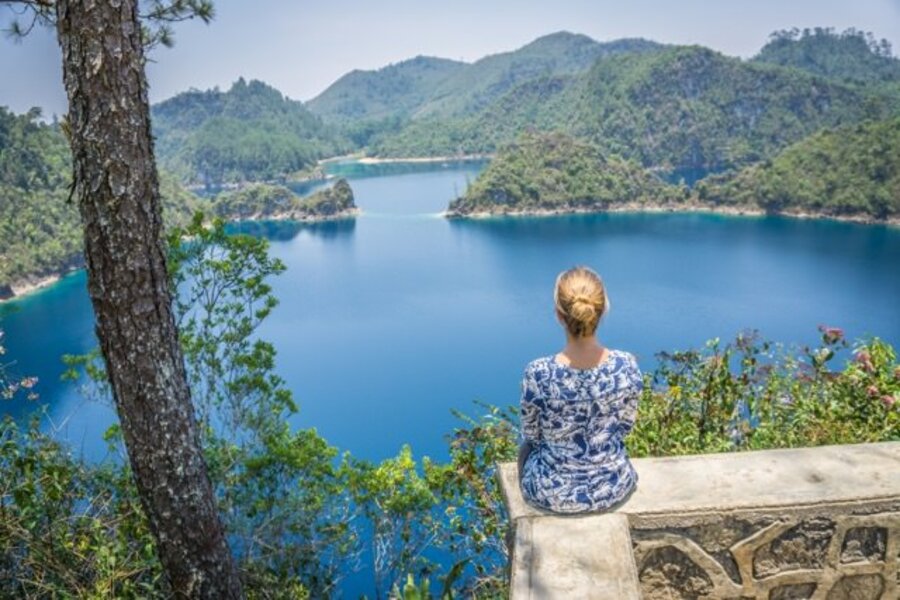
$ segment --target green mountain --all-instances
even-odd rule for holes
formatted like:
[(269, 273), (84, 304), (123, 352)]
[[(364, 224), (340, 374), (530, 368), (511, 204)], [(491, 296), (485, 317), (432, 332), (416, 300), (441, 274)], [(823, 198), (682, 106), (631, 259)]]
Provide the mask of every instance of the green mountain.
[(354, 71), (342, 77), (318, 96), (307, 103), (308, 108), (328, 122), (378, 120), (394, 118), (414, 120), (465, 115), (477, 112), (519, 85), (536, 78), (569, 75), (586, 71), (598, 58), (621, 53), (636, 53), (653, 51), (663, 46), (654, 42), (638, 39), (624, 39), (602, 44), (586, 36), (567, 32), (559, 32), (539, 38), (514, 51), (487, 56), (471, 64), (429, 57), (419, 57), (374, 71)]
[(829, 81), (792, 69), (744, 62), (701, 47), (691, 46), (645, 56), (624, 56), (598, 62), (581, 83), (569, 128), (573, 133), (595, 141), (608, 150), (640, 161), (643, 165), (670, 169), (718, 169), (758, 161), (819, 129), (897, 113), (900, 108), (877, 94)]
[(897, 114), (900, 108), (892, 96), (879, 89), (869, 89), (824, 79), (790, 68), (746, 62), (697, 46), (668, 48), (649, 53), (620, 54), (598, 59), (586, 74), (537, 78), (525, 82), (473, 116), (423, 119), (410, 123), (401, 130), (373, 138), (371, 152), (386, 156), (488, 153), (513, 140), (524, 130), (560, 130), (594, 142), (605, 151), (639, 161), (644, 166), (667, 170), (693, 169), (714, 171), (758, 161), (821, 128)]
[(151, 107), (157, 154), (160, 165), (176, 174), (185, 182), (218, 185), (225, 182), (256, 181), (287, 178), (314, 165), (317, 159), (346, 152), (350, 146), (333, 128), (326, 125), (300, 102), (288, 99), (275, 89), (259, 81), (246, 82), (242, 77), (226, 93), (217, 89), (185, 92)]
[(565, 212), (603, 211), (619, 207), (634, 209), (682, 204), (687, 196), (686, 190), (667, 184), (638, 164), (606, 153), (594, 145), (560, 133), (532, 133), (523, 135), (514, 143), (504, 147), (461, 197), (450, 203), (447, 214), (452, 217), (482, 213), (497, 214), (519, 214)]
[(828, 27), (801, 30), (796, 29), (779, 31), (772, 34), (769, 41), (753, 60), (759, 62), (797, 68), (815, 75), (856, 83), (900, 83), (900, 60), (892, 56), (891, 45), (885, 40), (876, 40), (872, 34), (853, 29), (838, 33)]
[(735, 173), (721, 175), (699, 183), (696, 192), (700, 200), (720, 205), (751, 205), (772, 212), (799, 213), (878, 220), (900, 220), (900, 117), (888, 120), (868, 122), (820, 132), (790, 146), (768, 161), (747, 167)]
[[(13, 287), (24, 286), (82, 266), (82, 232), (77, 207), (67, 201), (71, 167), (69, 147), (58, 126), (40, 122), (40, 110), (35, 109), (23, 115), (16, 115), (0, 106), (0, 299), (13, 295)], [(172, 176), (161, 173), (161, 189), (164, 205), (164, 218), (168, 224), (186, 224), (198, 205), (196, 198), (179, 185)]]
[(460, 70), (467, 67), (466, 63), (440, 58), (420, 56), (373, 71), (355, 70), (343, 76), (305, 106), (327, 122), (345, 122), (349, 120), (382, 119), (410, 114), (427, 101), (440, 84)]
[(459, 70), (441, 84), (434, 92), (431, 98), (413, 114), (413, 118), (461, 116), (476, 113), (486, 108), (493, 102), (520, 85), (538, 78), (565, 76), (587, 71), (599, 58), (625, 53), (634, 54), (651, 52), (663, 47), (657, 43), (641, 39), (625, 39), (602, 43), (583, 35), (566, 32), (558, 32), (540, 38), (514, 51), (487, 56), (465, 68)]

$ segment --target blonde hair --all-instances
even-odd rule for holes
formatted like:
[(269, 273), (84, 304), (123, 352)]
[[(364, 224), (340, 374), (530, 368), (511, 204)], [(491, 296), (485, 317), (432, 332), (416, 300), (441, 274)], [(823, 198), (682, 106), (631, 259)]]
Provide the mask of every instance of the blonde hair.
[(604, 285), (599, 275), (588, 267), (578, 266), (563, 272), (557, 277), (554, 293), (554, 300), (557, 311), (561, 316), (567, 330), (571, 336), (579, 338), (593, 335), (596, 331), (600, 318), (609, 310), (609, 302)]

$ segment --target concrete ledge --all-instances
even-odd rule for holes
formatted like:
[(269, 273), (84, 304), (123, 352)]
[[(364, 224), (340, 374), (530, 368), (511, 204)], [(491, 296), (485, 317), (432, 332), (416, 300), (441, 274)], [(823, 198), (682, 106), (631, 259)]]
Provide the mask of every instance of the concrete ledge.
[(511, 561), (511, 597), (516, 599), (539, 600), (561, 598), (588, 600), (636, 600), (640, 598), (639, 582), (635, 571), (627, 519), (624, 515), (608, 514), (575, 519), (563, 517), (525, 517), (516, 524), (514, 549)]
[[(513, 528), (511, 598), (732, 598), (736, 599), (805, 598), (820, 600), (900, 598), (900, 442), (880, 443), (633, 460), (640, 481), (629, 500), (607, 514), (558, 516), (526, 504), (520, 492), (516, 464), (498, 464), (498, 477)], [(640, 592), (628, 591), (635, 580), (639, 581)]]
[[(633, 459), (633, 464), (639, 476), (639, 484), (629, 500), (614, 511), (630, 515), (632, 521), (650, 522), (654, 516), (677, 514), (748, 510), (765, 508), (856, 503), (861, 498), (871, 501), (882, 499), (889, 503), (900, 498), (900, 442), (882, 443), (683, 456), (675, 457)], [(520, 492), (516, 463), (499, 464), (498, 474), (511, 521), (522, 517), (552, 514), (527, 504)]]

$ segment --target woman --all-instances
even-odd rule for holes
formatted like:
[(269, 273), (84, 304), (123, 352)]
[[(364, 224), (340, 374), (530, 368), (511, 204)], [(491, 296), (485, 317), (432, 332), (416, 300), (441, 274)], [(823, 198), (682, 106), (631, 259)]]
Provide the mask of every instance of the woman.
[(554, 297), (557, 317), (566, 332), (567, 344), (558, 354), (534, 360), (526, 367), (522, 384), (521, 421), (524, 442), (518, 458), (522, 492), (526, 500), (533, 505), (556, 512), (569, 513), (603, 510), (624, 500), (636, 486), (637, 475), (628, 459), (623, 440), (634, 424), (637, 406), (643, 385), (641, 373), (633, 356), (626, 352), (604, 348), (595, 337), (598, 323), (610, 306), (601, 278), (588, 267), (576, 267), (560, 274), (556, 282)]

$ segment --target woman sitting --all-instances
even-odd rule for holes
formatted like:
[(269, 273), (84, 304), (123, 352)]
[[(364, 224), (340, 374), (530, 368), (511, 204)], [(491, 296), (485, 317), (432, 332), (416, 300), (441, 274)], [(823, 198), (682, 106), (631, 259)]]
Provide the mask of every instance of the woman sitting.
[(567, 344), (559, 354), (536, 359), (527, 365), (522, 383), (521, 424), (524, 441), (519, 458), (521, 488), (526, 501), (540, 508), (563, 513), (589, 512), (606, 509), (625, 500), (637, 484), (637, 475), (628, 458), (623, 439), (633, 426), (638, 402), (643, 386), (641, 373), (634, 357), (627, 352), (605, 348), (596, 339), (598, 322), (610, 306), (601, 278), (587, 267), (577, 267), (564, 272), (557, 278), (554, 296), (557, 317), (566, 332)]

